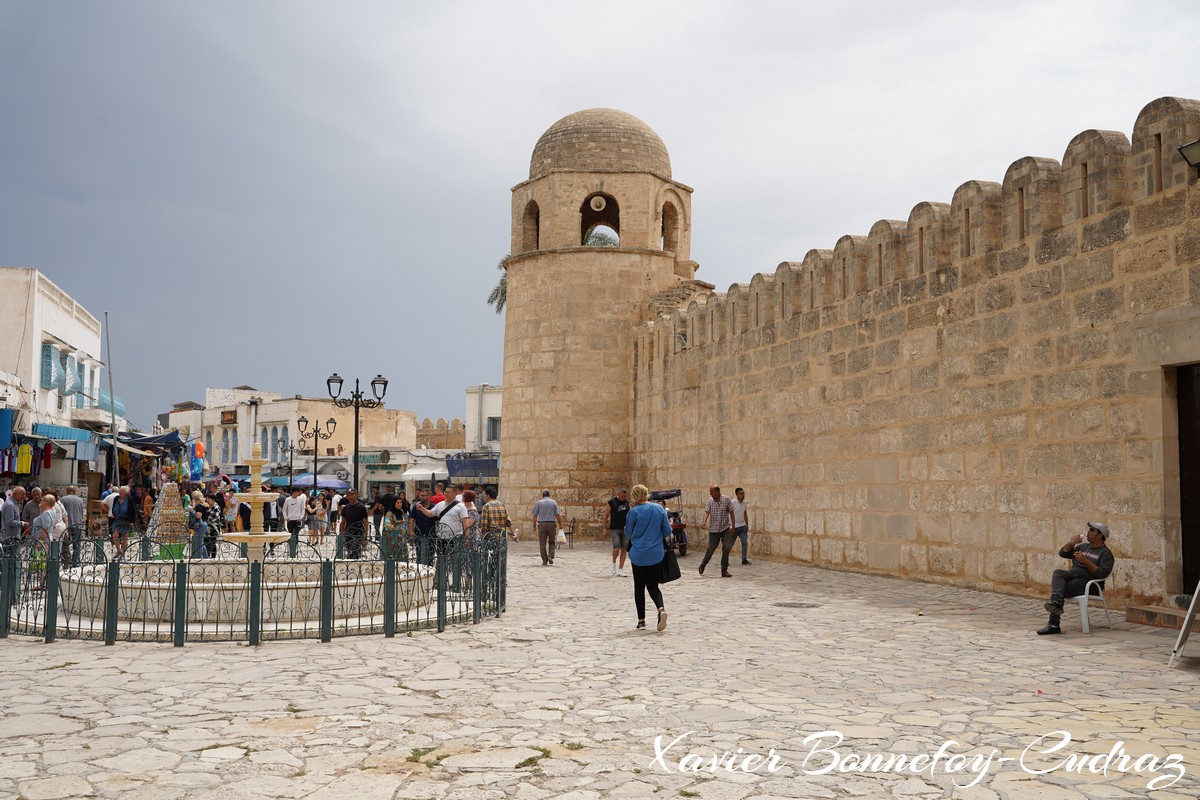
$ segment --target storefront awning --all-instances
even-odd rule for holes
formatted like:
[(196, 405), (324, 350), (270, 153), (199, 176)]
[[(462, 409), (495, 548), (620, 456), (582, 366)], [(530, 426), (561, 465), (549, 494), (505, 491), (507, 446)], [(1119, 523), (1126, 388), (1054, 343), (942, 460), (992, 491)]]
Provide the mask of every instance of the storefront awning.
[(436, 480), (440, 479), (444, 480), (449, 478), (449, 474), (444, 462), (436, 462), (427, 464), (411, 465), (400, 477), (400, 481), (421, 481)]
[(42, 423), (34, 423), (32, 427), (32, 435), (62, 441), (92, 442), (94, 435), (92, 431), (65, 426)]
[[(157, 457), (161, 453), (139, 449), (128, 445), (118, 440), (116, 443), (117, 448), (140, 456)], [(107, 437), (102, 440), (105, 446), (112, 446), (112, 439)]]

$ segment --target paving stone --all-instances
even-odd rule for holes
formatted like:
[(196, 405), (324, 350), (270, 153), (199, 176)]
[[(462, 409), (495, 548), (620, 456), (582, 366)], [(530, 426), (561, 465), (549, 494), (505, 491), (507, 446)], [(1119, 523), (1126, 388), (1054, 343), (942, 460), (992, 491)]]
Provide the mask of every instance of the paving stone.
[(0, 738), (37, 737), (48, 735), (70, 733), (82, 730), (84, 725), (76, 720), (43, 713), (26, 713), (18, 716), (6, 716), (0, 720)]
[(93, 788), (83, 777), (72, 775), (28, 781), (23, 781), (19, 783), (21, 795), (26, 800), (60, 800), (74, 798), (92, 797), (96, 794)]
[[(1178, 784), (1153, 794), (1153, 800), (1200, 797), (1199, 653), (1166, 670), (1173, 634), (1118, 624), (1086, 636), (1071, 628), (1051, 642), (1032, 634), (1044, 621), (1039, 602), (983, 592), (758, 561), (726, 582), (693, 573), (664, 588), (672, 624), (664, 633), (633, 631), (629, 581), (610, 577), (606, 547), (580, 542), (553, 572), (516, 553), (509, 560), (509, 610), (501, 619), (392, 639), (373, 636), (337, 638), (331, 643), (273, 640), (256, 649), (224, 642), (189, 643), (183, 648), (60, 640), (52, 649), (19, 636), (0, 641), (0, 667), (11, 678), (4, 691), (0, 795), (23, 793), (26, 785), (86, 779), (92, 793), (137, 800), (272, 798), (614, 798), (671, 797), (687, 791), (712, 800), (779, 797), (999, 800), (1148, 797), (1147, 775), (1026, 774), (1014, 763), (995, 765), (976, 787), (956, 788), (945, 773), (805, 774), (806, 736), (823, 731), (841, 732), (840, 754), (931, 754), (949, 738), (962, 750), (995, 748), (1013, 759), (1038, 737), (1059, 729), (1071, 733), (1073, 752), (1102, 753), (1120, 739), (1131, 753), (1180, 754), (1188, 773)], [(653, 763), (655, 737), (690, 733), (682, 747), (702, 757), (775, 751), (785, 763), (774, 773), (729, 771), (668, 772)], [(819, 609), (781, 609), (772, 604), (786, 600), (818, 603)], [(1091, 683), (1078, 683), (1083, 663)]]

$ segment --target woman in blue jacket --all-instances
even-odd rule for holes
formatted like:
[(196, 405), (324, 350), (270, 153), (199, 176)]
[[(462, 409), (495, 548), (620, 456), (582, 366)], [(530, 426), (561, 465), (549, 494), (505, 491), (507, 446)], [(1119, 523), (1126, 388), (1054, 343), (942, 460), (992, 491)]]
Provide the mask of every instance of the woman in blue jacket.
[(625, 534), (630, 541), (629, 560), (632, 566), (635, 602), (638, 618), (637, 629), (645, 629), (645, 593), (649, 593), (658, 610), (657, 630), (662, 632), (666, 628), (667, 616), (659, 586), (665, 555), (664, 543), (671, 541), (672, 531), (666, 512), (660, 505), (648, 502), (649, 492), (646, 486), (640, 484), (633, 487), (630, 496), (631, 505), (626, 521)]

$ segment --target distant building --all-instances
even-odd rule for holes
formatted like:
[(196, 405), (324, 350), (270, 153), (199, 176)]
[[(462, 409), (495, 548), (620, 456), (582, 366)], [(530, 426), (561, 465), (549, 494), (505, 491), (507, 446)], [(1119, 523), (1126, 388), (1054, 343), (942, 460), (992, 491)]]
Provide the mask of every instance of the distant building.
[[(318, 423), (322, 431), (328, 430), (328, 420), (334, 419), (333, 435), (316, 443), (319, 472), (349, 479), (353, 472), (354, 412), (352, 408), (339, 408), (329, 398), (286, 397), (249, 386), (205, 389), (205, 404), (189, 401), (175, 404), (160, 420), (165, 427), (176, 428), (188, 439), (202, 441), (211, 472), (228, 474), (245, 473), (255, 440), (261, 445), (261, 452), (276, 475), (286, 474), (289, 465), (298, 473), (312, 469), (314, 443), (312, 438), (303, 440), (298, 421), (303, 416), (308, 422), (308, 430)], [(417, 447), (415, 414), (402, 410), (379, 407), (360, 409), (360, 465), (367, 463), (366, 453), (386, 450), (400, 452)]]
[[(102, 389), (101, 324), (91, 313), (35, 268), (0, 267), (0, 453), (26, 445), (42, 454), (41, 466), (36, 472), (15, 472), (12, 480), (52, 485), (86, 482), (87, 473), (105, 471), (107, 459), (101, 453), (99, 432), (109, 433), (115, 405), (117, 431), (127, 428), (121, 400), (110, 401), (107, 390)], [(46, 445), (50, 445), (50, 464), (46, 466)]]
[(485, 450), (500, 451), (500, 443), (502, 395), (502, 386), (491, 386), (485, 383), (477, 386), (471, 386), (466, 388), (465, 448), (475, 450)]
[(431, 419), (427, 418), (422, 421), (420, 428), (416, 432), (417, 447), (445, 450), (460, 450), (465, 447), (466, 439), (466, 430), (462, 421), (456, 418), (448, 422), (443, 418), (439, 418), (435, 424)]

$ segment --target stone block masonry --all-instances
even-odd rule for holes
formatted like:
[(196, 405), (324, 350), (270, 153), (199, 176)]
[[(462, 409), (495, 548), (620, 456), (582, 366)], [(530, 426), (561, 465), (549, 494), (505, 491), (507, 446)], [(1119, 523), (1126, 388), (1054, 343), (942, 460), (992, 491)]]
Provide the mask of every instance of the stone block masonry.
[(1118, 563), (1114, 588), (1134, 601), (1157, 600), (1182, 588), (1175, 366), (1200, 362), (1200, 182), (1175, 149), (1200, 137), (1200, 102), (1164, 97), (1147, 105), (1133, 125), (1132, 143), (1123, 133), (1087, 130), (1070, 141), (1062, 161), (1025, 157), (1011, 164), (1001, 184), (970, 180), (956, 191), (950, 204), (919, 203), (905, 222), (882, 220), (865, 236), (843, 236), (832, 250), (812, 250), (802, 259), (660, 315), (636, 328), (629, 458), (631, 479), (658, 487), (683, 487), (690, 506), (700, 504), (710, 483), (748, 489), (756, 549), (773, 558), (1031, 594), (1044, 593), (1057, 548), (1090, 519), (1107, 522)]

